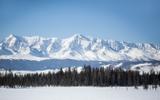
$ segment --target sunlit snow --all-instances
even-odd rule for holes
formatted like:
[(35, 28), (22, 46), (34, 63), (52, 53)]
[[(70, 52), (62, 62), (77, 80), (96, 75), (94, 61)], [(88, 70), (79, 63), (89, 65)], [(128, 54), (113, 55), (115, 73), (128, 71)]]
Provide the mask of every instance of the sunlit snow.
[(145, 90), (141, 87), (137, 89), (136, 89), (133, 87), (93, 87), (43, 87), (19, 88), (13, 89), (15, 88), (2, 88), (1, 86), (0, 91), (0, 100), (159, 100), (160, 96), (160, 88), (155, 89), (157, 90), (151, 89)]

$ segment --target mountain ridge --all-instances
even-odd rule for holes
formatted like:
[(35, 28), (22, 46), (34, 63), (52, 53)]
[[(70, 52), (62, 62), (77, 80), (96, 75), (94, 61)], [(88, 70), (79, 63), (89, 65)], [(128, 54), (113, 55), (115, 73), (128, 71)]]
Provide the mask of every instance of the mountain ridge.
[(0, 43), (0, 59), (20, 59), (35, 60), (54, 59), (72, 59), (77, 60), (96, 61), (94, 60), (101, 61), (118, 61), (122, 60), (137, 61), (149, 61), (156, 60), (160, 61), (160, 46), (158, 43), (157, 45), (149, 43), (133, 43), (122, 41), (110, 40), (106, 40), (98, 38), (89, 38), (80, 34), (76, 34), (68, 38), (61, 39), (53, 37), (54, 38), (46, 38), (38, 36), (30, 36), (32, 37), (24, 36), (18, 36), (11, 34), (1, 42)]

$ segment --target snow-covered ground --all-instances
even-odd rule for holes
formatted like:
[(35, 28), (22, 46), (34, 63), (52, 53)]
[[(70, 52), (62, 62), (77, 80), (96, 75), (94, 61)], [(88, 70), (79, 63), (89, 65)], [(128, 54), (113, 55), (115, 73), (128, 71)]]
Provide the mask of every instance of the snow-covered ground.
[[(38, 74), (42, 73), (46, 73), (46, 74), (50, 72), (52, 73), (56, 73), (60, 71), (60, 67), (59, 69), (57, 68), (58, 69), (54, 69), (40, 70), (33, 71), (31, 70), (14, 70), (10, 71), (8, 70), (0, 69), (0, 74), (7, 74), (11, 72), (14, 74), (19, 75), (31, 74), (35, 74), (38, 73)], [(70, 67), (70, 69), (71, 71), (76, 70), (79, 74), (83, 69), (84, 68), (80, 66), (78, 67)], [(66, 67), (61, 69), (63, 70), (61, 71), (65, 72), (69, 70), (69, 67)]]
[(24, 88), (5, 88), (1, 87), (0, 90), (0, 100), (159, 100), (160, 98), (160, 87), (155, 90), (153, 89), (144, 90), (142, 87), (139, 87), (139, 89), (135, 89), (134, 87), (96, 87), (48, 87)]

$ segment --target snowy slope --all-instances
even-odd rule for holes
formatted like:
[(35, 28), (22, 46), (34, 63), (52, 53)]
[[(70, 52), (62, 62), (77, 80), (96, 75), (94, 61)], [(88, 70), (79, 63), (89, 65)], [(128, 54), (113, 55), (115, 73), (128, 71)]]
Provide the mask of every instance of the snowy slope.
[(63, 39), (53, 38), (45, 38), (37, 36), (27, 37), (26, 36), (22, 37), (11, 34), (11, 35), (6, 38), (5, 39), (5, 40), (0, 43), (0, 59), (18, 59), (35, 60), (39, 61), (49, 59), (68, 59), (94, 61), (118, 61), (122, 60), (135, 61), (149, 61), (156, 60), (160, 61), (160, 46), (148, 43), (133, 43), (123, 42), (111, 40), (107, 40), (90, 38), (86, 37), (82, 35), (76, 34), (68, 38)]
[(144, 90), (143, 87), (138, 87), (140, 88), (136, 89), (133, 87), (39, 87), (21, 88), (15, 88), (17, 89), (11, 88), (5, 88), (1, 87), (0, 90), (0, 100), (159, 100), (160, 96), (160, 88), (159, 86), (156, 90), (152, 89)]
[[(5, 75), (5, 74), (9, 74), (11, 72), (14, 74), (19, 75), (32, 74), (34, 74), (39, 73), (37, 74), (44, 73), (50, 73), (48, 72), (52, 73), (56, 73), (60, 71), (60, 67), (59, 69), (57, 68), (53, 68), (55, 69), (51, 69), (37, 70), (15, 70), (9, 71), (11, 70), (0, 69), (0, 74)], [(69, 67), (62, 68), (62, 71), (65, 72), (69, 70), (69, 68), (70, 68), (71, 72), (72, 71), (76, 70), (79, 74), (82, 70), (83, 72), (83, 67), (79, 66), (80, 67)]]

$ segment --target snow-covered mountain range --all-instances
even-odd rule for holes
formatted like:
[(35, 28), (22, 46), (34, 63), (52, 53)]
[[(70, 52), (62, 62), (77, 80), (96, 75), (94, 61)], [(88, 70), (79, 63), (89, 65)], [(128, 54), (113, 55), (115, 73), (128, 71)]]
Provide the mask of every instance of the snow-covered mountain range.
[(27, 37), (26, 36), (22, 37), (11, 34), (0, 43), (0, 59), (21, 59), (32, 60), (36, 60), (41, 61), (39, 60), (54, 59), (71, 59), (75, 60), (96, 61), (119, 61), (123, 60), (132, 61), (149, 61), (156, 60), (160, 61), (160, 46), (159, 44), (157, 45), (149, 43), (133, 43), (123, 42), (112, 40), (105, 40), (97, 38), (89, 38), (79, 34), (76, 34), (68, 38), (63, 39), (53, 38), (45, 38), (37, 36)]
[(93, 67), (106, 67), (104, 68), (110, 67), (115, 68), (119, 67), (127, 69), (143, 71), (147, 72), (151, 70), (160, 71), (160, 46), (158, 43), (157, 45), (149, 43), (132, 43), (121, 41), (123, 42), (111, 40), (105, 40), (97, 38), (89, 38), (82, 35), (76, 34), (68, 38), (63, 39), (53, 38), (46, 38), (37, 36), (27, 37), (26, 36), (22, 37), (11, 34), (2, 41), (0, 43), (0, 69), (26, 70), (40, 70), (53, 69), (63, 67), (63, 68), (68, 67), (81, 67), (85, 65), (90, 65)]

